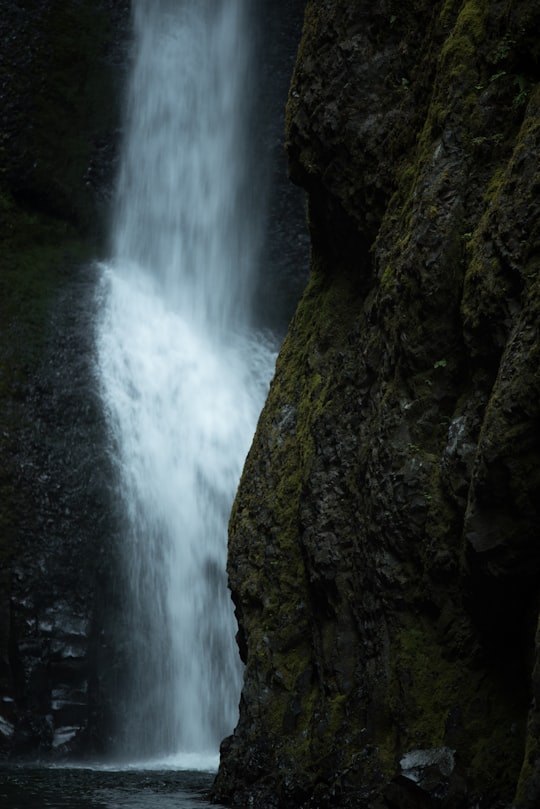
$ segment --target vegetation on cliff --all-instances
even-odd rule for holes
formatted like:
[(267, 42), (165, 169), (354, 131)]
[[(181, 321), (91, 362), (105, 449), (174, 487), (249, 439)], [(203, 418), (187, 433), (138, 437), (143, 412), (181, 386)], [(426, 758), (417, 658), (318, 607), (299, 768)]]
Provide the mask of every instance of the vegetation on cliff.
[[(538, 327), (540, 284), (538, 271), (540, 100), (540, 10), (529, 2), (476, 0), (357, 3), (309, 1), (287, 109), (287, 145), (292, 179), (307, 190), (312, 251), (312, 277), (292, 322), (245, 469), (230, 523), (229, 573), (246, 671), (238, 728), (224, 744), (214, 795), (238, 806), (497, 807), (532, 809), (540, 803), (540, 754), (538, 744), (538, 539), (540, 476)], [(407, 761), (445, 761), (429, 783), (410, 776)]]

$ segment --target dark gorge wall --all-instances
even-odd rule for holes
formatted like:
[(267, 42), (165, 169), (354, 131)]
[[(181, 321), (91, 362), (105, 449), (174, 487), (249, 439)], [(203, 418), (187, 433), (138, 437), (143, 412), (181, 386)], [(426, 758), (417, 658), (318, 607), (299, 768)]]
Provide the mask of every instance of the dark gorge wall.
[(540, 12), (538, 5), (517, 0), (416, 0), (409, 2), (307, 2), (303, 35), (290, 90), (287, 117), (287, 147), (292, 178), (308, 191), (312, 256), (311, 279), (290, 326), (246, 465), (230, 522), (229, 576), (239, 622), (239, 644), (246, 666), (238, 727), (224, 743), (214, 796), (239, 807), (351, 806), (377, 809), (540, 806), (538, 599), (540, 560), (538, 545), (540, 474), (539, 270)]
[[(115, 470), (95, 373), (94, 326), (99, 306), (95, 260), (105, 253), (121, 132), (122, 91), (128, 65), (130, 3), (117, 0), (0, 0), (0, 441), (0, 757), (69, 758), (111, 753), (119, 727), (125, 727), (125, 684), (132, 661), (133, 638), (129, 638), (123, 583), (119, 573), (120, 521), (116, 512)], [(261, 199), (267, 196), (267, 226), (254, 317), (260, 327), (282, 333), (306, 276), (308, 252), (302, 191), (288, 184), (283, 146), (285, 100), (301, 28), (302, 4), (281, 0), (250, 2), (257, 93), (253, 137), (263, 166), (256, 176)]]
[(94, 274), (88, 262), (102, 251), (116, 149), (127, 15), (127, 4), (102, 1), (8, 0), (0, 3), (0, 119), (0, 754), (57, 755), (102, 747), (107, 733), (97, 661), (107, 655), (106, 641), (101, 634), (103, 593), (96, 592), (96, 581), (106, 583), (111, 565), (112, 510), (105, 452), (105, 433), (92, 367), (92, 326), (94, 311)]

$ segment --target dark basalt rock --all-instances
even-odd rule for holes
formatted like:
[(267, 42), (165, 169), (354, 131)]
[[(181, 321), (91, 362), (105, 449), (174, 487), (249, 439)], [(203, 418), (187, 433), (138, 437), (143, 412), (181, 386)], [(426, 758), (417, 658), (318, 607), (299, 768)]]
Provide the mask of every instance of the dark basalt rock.
[[(306, 4), (303, 36), (290, 89), (287, 116), (287, 143), (291, 177), (307, 190), (312, 251), (310, 281), (292, 321), (246, 465), (230, 521), (228, 570), (246, 666), (238, 727), (224, 747), (213, 797), (234, 806), (433, 807), (536, 807), (540, 800), (538, 636), (540, 479), (538, 330), (540, 291), (537, 234), (539, 226), (540, 48), (530, 32), (540, 25), (539, 9), (526, 2), (312, 2)], [(455, 750), (455, 769), (428, 782), (411, 779), (399, 764), (413, 750)]]
[(17, 411), (17, 428), (11, 463), (15, 496), (10, 503), (16, 514), (16, 544), (11, 549), (11, 579), (9, 589), (8, 634), (0, 713), (6, 723), (2, 736), (3, 748), (12, 756), (61, 758), (104, 747), (110, 730), (102, 715), (106, 706), (99, 691), (97, 663), (100, 647), (106, 644), (100, 602), (105, 599), (112, 614), (115, 602), (108, 594), (114, 573), (113, 554), (110, 546), (115, 530), (110, 488), (111, 471), (103, 460), (106, 454), (106, 432), (94, 380), (92, 340), (95, 303), (93, 275), (89, 268), (71, 269), (71, 278), (58, 298), (43, 353), (41, 367), (21, 385)]
[(1, 67), (0, 226), (2, 243), (0, 250), (0, 647), (0, 756), (57, 757), (104, 748), (110, 729), (107, 700), (103, 696), (98, 669), (110, 639), (104, 629), (103, 601), (114, 614), (114, 599), (108, 598), (114, 567), (110, 544), (114, 531), (114, 513), (106, 453), (106, 434), (94, 376), (92, 348), (96, 273), (88, 259), (101, 251), (119, 132), (119, 95), (124, 74), (127, 4), (104, 1), (55, 3), (44, 0), (0, 3)]

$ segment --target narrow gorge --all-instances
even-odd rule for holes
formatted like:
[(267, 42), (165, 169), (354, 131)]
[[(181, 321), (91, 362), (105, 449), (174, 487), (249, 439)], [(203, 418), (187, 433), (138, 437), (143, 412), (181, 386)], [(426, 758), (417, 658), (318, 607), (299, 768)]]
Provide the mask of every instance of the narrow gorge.
[[(540, 807), (540, 554), (538, 548), (540, 489), (540, 5), (523, 0), (297, 1), (247, 3), (257, 21), (254, 115), (248, 131), (230, 130), (246, 161), (249, 207), (261, 204), (266, 226), (252, 319), (284, 339), (230, 514), (227, 571), (238, 628), (236, 639), (244, 670), (237, 725), (224, 741), (210, 800), (239, 809), (533, 809)], [(131, 660), (124, 591), (118, 585), (122, 518), (108, 429), (96, 377), (94, 340), (100, 315), (95, 259), (107, 262), (114, 181), (121, 165), (122, 111), (131, 51), (130, 4), (107, 0), (0, 0), (2, 135), (0, 146), (0, 458), (0, 757), (4, 760), (102, 760), (118, 749), (121, 714), (139, 708), (124, 687)], [(274, 158), (265, 169), (250, 161), (260, 145)], [(284, 145), (291, 183), (277, 178)], [(213, 98), (211, 86), (190, 107)], [(145, 241), (145, 248), (159, 252), (164, 242)], [(143, 158), (135, 153), (134, 181)], [(182, 725), (182, 707), (171, 722)]]

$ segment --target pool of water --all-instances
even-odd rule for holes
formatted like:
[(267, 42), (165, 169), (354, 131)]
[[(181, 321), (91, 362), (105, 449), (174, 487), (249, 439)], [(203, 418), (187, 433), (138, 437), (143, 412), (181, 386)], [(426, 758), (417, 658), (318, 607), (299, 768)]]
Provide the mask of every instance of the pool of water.
[(0, 808), (5, 809), (210, 809), (217, 806), (206, 799), (214, 777), (214, 772), (132, 769), (116, 770), (106, 768), (21, 766), (0, 764)]

